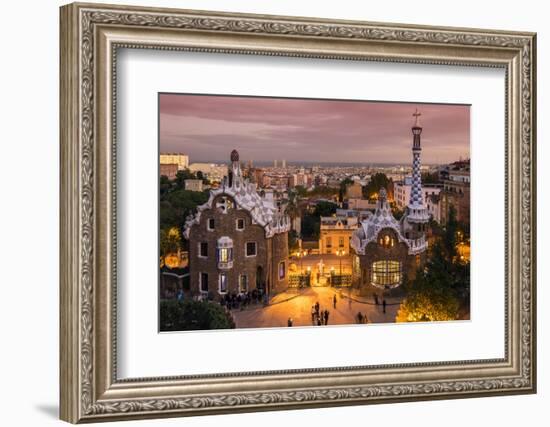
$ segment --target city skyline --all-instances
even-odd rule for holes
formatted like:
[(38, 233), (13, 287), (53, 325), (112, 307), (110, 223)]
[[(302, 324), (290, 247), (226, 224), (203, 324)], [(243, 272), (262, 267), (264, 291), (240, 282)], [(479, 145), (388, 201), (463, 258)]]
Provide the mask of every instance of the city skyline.
[[(159, 94), (160, 136), (160, 152), (182, 152), (190, 156), (190, 162), (225, 162), (228, 149), (237, 148), (244, 159), (260, 163), (286, 160), (289, 165), (296, 162), (358, 164), (397, 164), (410, 162), (410, 133), (414, 119), (412, 114), (417, 107), (422, 113), (420, 120), (423, 129), (423, 164), (442, 164), (469, 157), (470, 135), (470, 109), (469, 105), (411, 103), (370, 101), (327, 100), (205, 95), (175, 94)], [(335, 143), (345, 146), (346, 150), (334, 150)]]

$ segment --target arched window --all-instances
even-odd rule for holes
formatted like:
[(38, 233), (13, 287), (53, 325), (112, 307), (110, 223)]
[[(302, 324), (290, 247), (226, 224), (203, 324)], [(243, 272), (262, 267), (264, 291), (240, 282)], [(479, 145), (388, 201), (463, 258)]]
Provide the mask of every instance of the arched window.
[(402, 262), (391, 260), (380, 260), (372, 263), (371, 274), (371, 285), (382, 288), (393, 288), (399, 286), (402, 280)]
[(385, 235), (380, 237), (379, 240), (379, 245), (385, 247), (385, 248), (389, 248), (394, 246), (395, 242), (394, 238), (388, 234)]

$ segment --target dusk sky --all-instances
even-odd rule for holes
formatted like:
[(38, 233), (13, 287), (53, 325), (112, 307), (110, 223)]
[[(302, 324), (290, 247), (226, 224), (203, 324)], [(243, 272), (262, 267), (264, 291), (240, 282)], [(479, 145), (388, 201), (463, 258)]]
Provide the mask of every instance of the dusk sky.
[(289, 162), (371, 163), (406, 163), (411, 161), (413, 113), (417, 107), (421, 113), (420, 122), (423, 128), (422, 139), (422, 160), (424, 164), (447, 163), (469, 156), (470, 136), (470, 106), (461, 105), (401, 103), (295, 99), (228, 96), (160, 94), (160, 152), (180, 152), (189, 155), (190, 162), (227, 162), (232, 149), (238, 149), (241, 160), (270, 161), (284, 158)]

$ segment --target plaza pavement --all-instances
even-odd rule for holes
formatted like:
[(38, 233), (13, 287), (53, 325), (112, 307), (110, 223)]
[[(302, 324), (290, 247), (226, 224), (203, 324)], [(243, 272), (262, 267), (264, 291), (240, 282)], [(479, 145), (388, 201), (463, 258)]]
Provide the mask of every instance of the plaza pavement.
[[(368, 323), (389, 323), (394, 322), (399, 306), (399, 301), (395, 299), (388, 301), (385, 315), (381, 305), (375, 306), (372, 301), (353, 296), (348, 299), (346, 290), (340, 291), (330, 287), (312, 287), (303, 289), (294, 293), (287, 292), (274, 297), (268, 306), (255, 306), (242, 310), (232, 310), (233, 315), (237, 328), (286, 327), (289, 316), (293, 319), (293, 326), (312, 326), (311, 313), (312, 306), (318, 301), (322, 311), (329, 309), (328, 325), (353, 324), (357, 323), (356, 317), (358, 312), (367, 315)], [(336, 293), (337, 301), (336, 308), (333, 307), (333, 297)]]

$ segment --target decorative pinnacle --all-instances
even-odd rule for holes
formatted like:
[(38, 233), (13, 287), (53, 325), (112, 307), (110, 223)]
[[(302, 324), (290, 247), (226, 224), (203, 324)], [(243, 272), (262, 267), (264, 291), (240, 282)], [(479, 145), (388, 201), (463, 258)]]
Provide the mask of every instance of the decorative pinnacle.
[(234, 149), (231, 153), (230, 156), (231, 161), (234, 162), (238, 162), (239, 160), (239, 155), (238, 151)]
[(422, 114), (418, 111), (418, 107), (413, 114), (413, 115), (415, 118), (415, 122), (414, 127), (421, 127), (419, 122), (419, 118), (421, 115)]
[(378, 194), (378, 197), (380, 201), (385, 202), (387, 198), (387, 192), (385, 188), (383, 187), (381, 187)]

